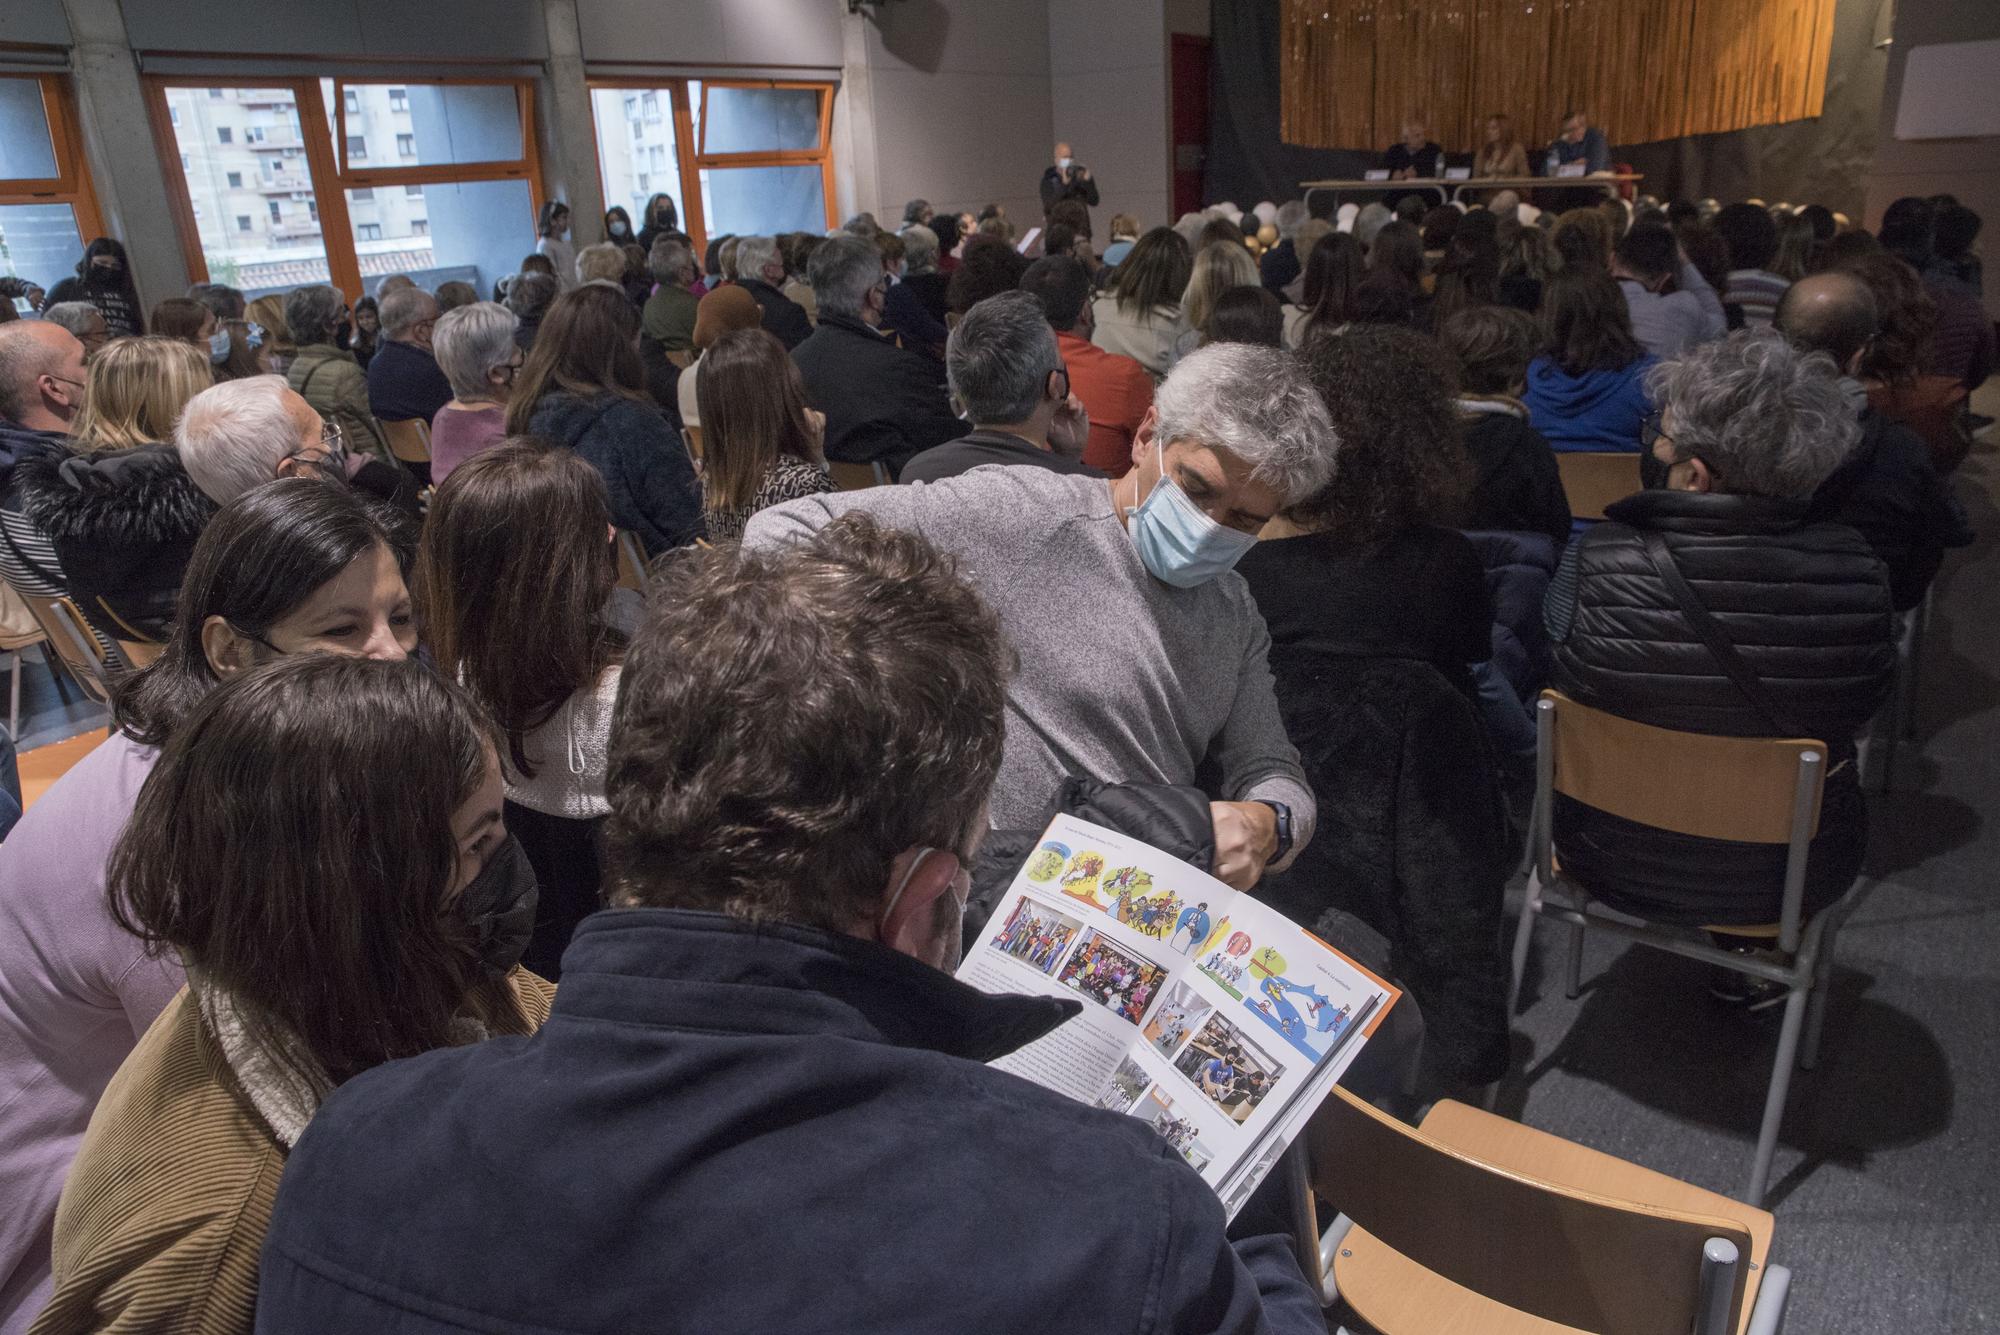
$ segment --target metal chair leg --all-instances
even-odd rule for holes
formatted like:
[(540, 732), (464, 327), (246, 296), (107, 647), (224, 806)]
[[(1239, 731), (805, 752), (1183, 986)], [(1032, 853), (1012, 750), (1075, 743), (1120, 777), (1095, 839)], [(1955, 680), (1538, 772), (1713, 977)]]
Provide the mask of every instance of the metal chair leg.
[(17, 650), (8, 655), (12, 659), (10, 703), (8, 729), (9, 737), (18, 738), (22, 671), (22, 654)]
[(1827, 921), (1817, 944), (1817, 954), (1814, 964), (1814, 977), (1799, 1061), (1800, 1068), (1809, 1071), (1815, 1069), (1818, 1061), (1827, 1008), (1830, 1002), (1831, 983), (1839, 931), (1854, 908), (1851, 904), (1828, 910), (1833, 916)]
[(1566, 984), (1566, 997), (1574, 1001), (1580, 994), (1581, 971), (1584, 941), (1584, 927), (1572, 924), (1568, 952)]
[(1530, 869), (1513, 946), (1511, 980), (1508, 996), (1507, 1011), (1509, 1015), (1516, 1013), (1524, 983), (1525, 971), (1531, 947), (1534, 926), (1539, 913), (1541, 890), (1538, 874)]
[(1731, 1324), (1729, 1317), (1736, 1276), (1741, 1259), (1736, 1245), (1725, 1238), (1709, 1238), (1704, 1246), (1699, 1279), (1699, 1290), (1694, 1335), (1728, 1335)]
[(1793, 986), (1788, 998), (1750, 1178), (1743, 1198), (1746, 1204), (1762, 1207), (1767, 1187), (1804, 1021), (1808, 989), (1802, 982)]

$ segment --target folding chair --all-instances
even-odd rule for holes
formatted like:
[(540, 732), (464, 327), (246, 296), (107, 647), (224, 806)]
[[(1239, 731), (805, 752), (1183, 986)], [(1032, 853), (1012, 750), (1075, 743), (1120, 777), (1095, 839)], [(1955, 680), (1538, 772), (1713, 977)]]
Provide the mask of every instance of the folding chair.
[(829, 461), (830, 475), (841, 490), (855, 490), (889, 484), (891, 480), (886, 466), (879, 462), (873, 464)]
[(616, 535), (616, 550), (619, 575), (618, 586), (644, 593), (648, 582), (647, 563), (643, 548), (636, 534), (629, 530), (619, 529)]
[(1608, 506), (1642, 489), (1638, 454), (1634, 452), (1563, 452), (1555, 454), (1562, 483), (1573, 517), (1585, 520), (1602, 520)]
[[(1565, 994), (1572, 1000), (1579, 994), (1583, 933), (1590, 928), (1787, 987), (1786, 1005), (1745, 1201), (1762, 1205), (1795, 1060), (1806, 1070), (1816, 1065), (1837, 931), (1855, 902), (1855, 889), (1807, 921), (1802, 908), (1810, 841), (1817, 831), (1827, 748), (1818, 740), (1719, 737), (1654, 728), (1593, 709), (1550, 690), (1537, 702), (1537, 778), (1532, 834), (1533, 863), (1513, 951), (1510, 1011), (1518, 1000), (1537, 916), (1547, 916), (1571, 925)], [(1721, 950), (1703, 934), (1655, 925), (1593, 902), (1589, 888), (1564, 872), (1552, 846), (1552, 804), (1557, 793), (1623, 819), (1689, 836), (1788, 846), (1779, 923), (1717, 928), (1733, 935), (1771, 937), (1792, 962), (1784, 965)]]
[(11, 670), (11, 678), (8, 731), (10, 737), (18, 737), (21, 691), (22, 651), (36, 645), (46, 645), (49, 637), (40, 622), (11, 587), (0, 583), (0, 657), (7, 659)]
[(1898, 616), (1896, 660), (1891, 697), (1865, 727), (1859, 741), (1858, 760), (1865, 791), (1884, 794), (1895, 787), (1895, 766), (1903, 742), (1915, 738), (1916, 700), (1920, 658), (1931, 605), (1928, 591), (1924, 602)]
[(384, 419), (380, 422), (394, 458), (413, 468), (420, 466), (427, 470), (431, 460), (429, 444), (430, 434), (428, 426), (422, 418), (392, 421)]
[(119, 658), (117, 649), (107, 650), (93, 635), (83, 614), (69, 597), (50, 598), (21, 594), (22, 599), (46, 634), (46, 644), (54, 649), (59, 660), (92, 699), (108, 708), (110, 704), (110, 683), (113, 676), (130, 665)]
[[(1577, 1330), (1631, 1335), (1778, 1335), (1792, 1282), (1789, 1269), (1768, 1263), (1774, 1220), (1763, 1211), (1452, 1100), (1435, 1104), (1419, 1127), (1410, 1127), (1337, 1085), (1284, 1163), (1298, 1211), (1302, 1264), (1329, 1307), (1338, 1302), (1381, 1335), (1477, 1332), (1481, 1335), (1563, 1335)], [(1314, 1195), (1341, 1212), (1323, 1236), (1317, 1230)]]

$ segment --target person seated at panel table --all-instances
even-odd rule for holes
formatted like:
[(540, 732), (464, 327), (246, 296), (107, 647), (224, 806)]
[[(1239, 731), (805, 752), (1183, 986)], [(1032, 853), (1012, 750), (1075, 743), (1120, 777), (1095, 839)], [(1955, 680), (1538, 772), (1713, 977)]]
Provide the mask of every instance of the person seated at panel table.
[(1530, 175), (1525, 149), (1512, 129), (1510, 117), (1495, 112), (1486, 119), (1484, 143), (1476, 154), (1472, 171), (1473, 178), (1520, 178)]
[(1409, 118), (1401, 127), (1401, 139), (1384, 152), (1381, 165), (1389, 170), (1391, 180), (1404, 180), (1437, 177), (1444, 150), (1428, 137), (1426, 126), (1420, 118)]
[(1554, 177), (1561, 166), (1580, 161), (1584, 163), (1586, 173), (1609, 171), (1612, 165), (1608, 143), (1603, 132), (1591, 124), (1587, 112), (1576, 110), (1565, 115), (1558, 135), (1549, 146), (1550, 167), (1546, 174)]

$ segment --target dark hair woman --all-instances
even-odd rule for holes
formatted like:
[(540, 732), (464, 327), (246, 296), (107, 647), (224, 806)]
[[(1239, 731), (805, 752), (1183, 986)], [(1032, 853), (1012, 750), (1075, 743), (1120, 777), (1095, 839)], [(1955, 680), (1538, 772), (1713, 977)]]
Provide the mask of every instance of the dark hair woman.
[(624, 207), (615, 205), (604, 211), (603, 224), (606, 240), (621, 247), (637, 243), (637, 233), (633, 227), (629, 213)]
[(656, 192), (648, 200), (643, 211), (640, 230), (637, 239), (641, 247), (650, 255), (653, 242), (662, 234), (677, 232), (679, 228), (677, 209), (672, 198), (664, 192)]
[(1459, 394), (1457, 406), (1466, 445), (1478, 473), (1460, 527), (1482, 533), (1537, 533), (1549, 538), (1551, 562), (1568, 540), (1573, 519), (1553, 454), (1546, 440), (1531, 426), (1522, 396), (1528, 367), (1539, 344), (1539, 330), (1533, 316), (1506, 305), (1469, 305), (1440, 321), (1439, 340), (1455, 364)]
[(99, 237), (90, 242), (76, 267), (75, 276), (61, 280), (44, 297), (42, 309), (65, 302), (82, 301), (95, 306), (104, 318), (112, 339), (143, 334), (147, 331), (128, 257), (122, 243), (112, 238)]
[(1117, 268), (1108, 291), (1093, 302), (1093, 342), (1105, 351), (1132, 357), (1157, 380), (1163, 379), (1177, 359), (1177, 344), (1190, 328), (1179, 305), (1193, 273), (1193, 254), (1186, 240), (1170, 228), (1159, 226), (1142, 235)]
[[(1384, 295), (1372, 301), (1363, 293), (1356, 316), (1373, 323), (1396, 324), (1412, 323), (1420, 327), (1428, 327), (1430, 298), (1424, 291), (1424, 251), (1420, 233), (1414, 224), (1398, 220), (1383, 227), (1370, 245), (1367, 258), (1368, 278)], [(1408, 309), (1399, 313), (1395, 303), (1386, 300), (1386, 293), (1391, 286), (1400, 286), (1408, 295)]]
[(1016, 289), (1029, 263), (1011, 244), (992, 236), (977, 233), (966, 242), (960, 264), (947, 283), (947, 310), (961, 316), (979, 302), (991, 296)]
[(1283, 308), (1277, 294), (1260, 285), (1231, 287), (1217, 298), (1201, 333), (1203, 345), (1221, 342), (1244, 343), (1278, 348), (1282, 346), (1283, 326)]
[(1652, 409), (1644, 375), (1656, 362), (1634, 338), (1625, 297), (1606, 271), (1593, 265), (1571, 265), (1552, 277), (1544, 287), (1542, 317), (1545, 340), (1543, 353), (1530, 364), (1525, 395), (1531, 422), (1556, 451), (1639, 451), (1642, 425)]
[(314, 479), (292, 478), (254, 488), (222, 508), (206, 526), (189, 565), (173, 633), (159, 660), (116, 685), (112, 735), (68, 771), (18, 822), (0, 849), (0, 956), (9, 987), (0, 999), (0, 1051), (32, 1052), (41, 1066), (20, 1097), (0, 1105), (0, 1141), (18, 1152), (3, 1179), (9, 1208), (40, 1246), (16, 1257), (15, 1280), (45, 1297), (51, 1266), (48, 1238), (63, 1180), (100, 1096), (135, 1042), (184, 985), (180, 962), (146, 955), (141, 941), (112, 922), (106, 866), (158, 753), (219, 683), (268, 657), (317, 651), (398, 659), (414, 649), (417, 637), (399, 562), (409, 551), (397, 524), (349, 489)]
[(1497, 238), (1497, 219), (1484, 210), (1467, 215), (1448, 241), (1437, 274), (1430, 314), (1434, 329), (1458, 311), (1499, 302), (1500, 253)]
[[(1331, 907), (1353, 912), (1388, 937), (1398, 965), (1436, 1029), (1444, 1070), (1452, 1082), (1480, 1083), (1504, 1070), (1507, 1046), (1499, 923), (1509, 841), (1499, 796), (1497, 768), (1482, 722), (1476, 678), (1491, 675), (1493, 607), (1479, 554), (1457, 527), (1472, 471), (1459, 437), (1446, 361), (1434, 341), (1407, 328), (1365, 326), (1309, 343), (1300, 356), (1332, 416), (1341, 464), (1321, 491), (1286, 509), (1237, 565), (1268, 624), (1277, 699), (1315, 790), (1340, 793), (1332, 819), (1341, 831), (1322, 849), (1318, 838), (1292, 869), (1259, 887), (1260, 896), (1307, 923)], [(1525, 722), (1525, 710), (1512, 699), (1503, 701)]]
[(644, 371), (636, 345), (638, 314), (620, 288), (585, 284), (561, 295), (549, 308), (521, 370), (508, 409), (507, 428), (510, 435), (534, 435), (574, 450), (601, 473), (608, 493), (612, 523), (635, 533), (649, 555), (684, 546), (703, 536), (700, 491), (688, 453), (663, 412), (646, 394)]
[(568, 236), (571, 229), (571, 211), (566, 203), (552, 199), (545, 202), (538, 214), (536, 252), (547, 259), (560, 287), (566, 290), (577, 281), (575, 266), (575, 248)]
[(546, 1017), (554, 989), (515, 967), (535, 905), (532, 873), (501, 821), (501, 776), (485, 721), (465, 694), (423, 665), (313, 655), (267, 665), (218, 690), (194, 709), (147, 779), (109, 868), (113, 916), (154, 952), (173, 951), (189, 968), (189, 985), (145, 1034), (94, 1114), (92, 1135), (73, 1164), (57, 1234), (58, 1269), (46, 1320), (62, 1330), (89, 1326), (108, 1309), (145, 1310), (159, 1325), (229, 1335), (253, 1329), (259, 1253), (289, 1152), (325, 1098), (354, 1077), (394, 1059), (503, 1034), (530, 1034)]
[(610, 621), (607, 604), (618, 577), (604, 487), (599, 475), (572, 452), (516, 438), (484, 451), (454, 470), (436, 494), (425, 529), (415, 583), (430, 649), (441, 672), (463, 684), (488, 712), (501, 739), (507, 822), (528, 856), (542, 890), (524, 966), (554, 981), (574, 926), (601, 905), (596, 830), (606, 813), (604, 782), (609, 726), (626, 638)]
[(716, 541), (739, 541), (751, 515), (786, 501), (837, 490), (821, 466), (824, 416), (809, 407), (800, 372), (777, 339), (760, 328), (731, 332), (713, 344), (702, 357), (697, 392), (703, 430), (705, 504), (709, 536)]
[(1352, 297), (1366, 276), (1365, 249), (1352, 234), (1336, 231), (1322, 238), (1309, 253), (1305, 265), (1301, 305), (1286, 311), (1286, 345), (1299, 349), (1312, 338), (1338, 329), (1353, 320)]
[(194, 345), (205, 353), (209, 350), (208, 341), (215, 328), (217, 319), (213, 311), (201, 303), (185, 297), (170, 297), (156, 304), (152, 312), (150, 324), (154, 334)]
[(376, 297), (364, 296), (354, 303), (350, 330), (345, 345), (360, 366), (366, 370), (380, 346), (381, 334), (379, 303)]
[(1872, 293), (1877, 311), (1877, 334), (1868, 344), (1859, 369), (1872, 409), (1886, 418), (1907, 425), (1925, 440), (1940, 474), (1956, 467), (1970, 449), (1970, 439), (1962, 424), (1963, 384), (1957, 379), (1923, 373), (1930, 356), (1939, 322), (1939, 307), (1931, 289), (1907, 262), (1880, 249), (1843, 260), (1835, 268), (1863, 282)]

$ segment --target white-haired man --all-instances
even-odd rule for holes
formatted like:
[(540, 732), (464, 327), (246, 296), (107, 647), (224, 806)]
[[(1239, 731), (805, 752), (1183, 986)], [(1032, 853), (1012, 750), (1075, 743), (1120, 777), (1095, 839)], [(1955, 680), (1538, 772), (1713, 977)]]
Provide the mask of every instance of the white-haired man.
[(219, 383), (191, 398), (176, 426), (174, 443), (183, 467), (199, 489), (219, 506), (262, 483), (294, 474), (316, 475), (342, 482), (417, 514), (418, 510), (416, 483), (403, 468), (379, 460), (350, 458), (338, 434), (302, 396), (290, 389), (282, 376), (266, 375)]
[(1067, 776), (1191, 785), (1206, 778), (1215, 830), (1215, 875), (1242, 889), (1289, 860), (1311, 839), (1315, 799), (1279, 716), (1268, 662), (1269, 633), (1234, 565), (1281, 506), (1314, 493), (1332, 472), (1334, 430), (1323, 403), (1295, 362), (1248, 345), (1217, 344), (1184, 358), (1162, 386), (1133, 447), (1133, 469), (1116, 481), (1025, 467), (983, 468), (922, 486), (876, 488), (791, 502), (753, 516), (745, 537), (751, 549), (789, 541), (850, 510), (865, 510), (886, 525), (918, 532), (949, 553), (998, 614), (1021, 663), (1009, 688), (1006, 752), (990, 810), (997, 829), (1034, 827)]
[(776, 239), (769, 236), (748, 236), (739, 238), (735, 255), (739, 285), (757, 301), (762, 313), (762, 327), (780, 339), (788, 351), (794, 349), (813, 333), (813, 325), (802, 306), (785, 296), (781, 289), (785, 281), (785, 265)]
[(421, 419), (430, 425), (438, 410), (453, 397), (450, 383), (436, 362), (432, 349), (432, 335), (441, 312), (434, 296), (415, 286), (400, 287), (379, 298), (379, 313), (383, 342), (367, 367), (368, 395), (372, 412), (379, 422)]

